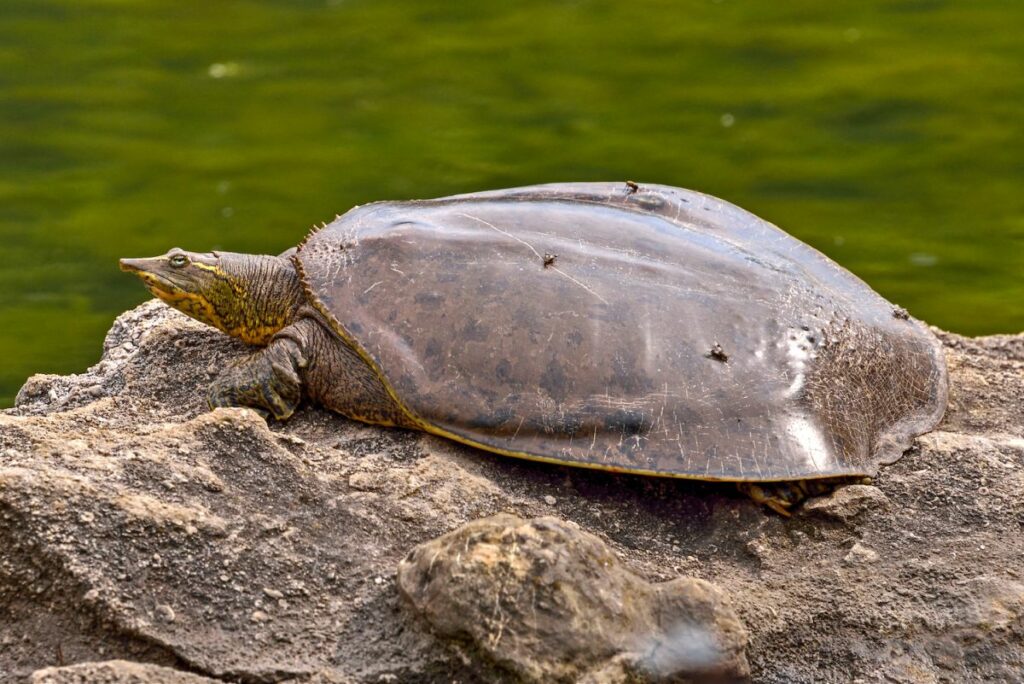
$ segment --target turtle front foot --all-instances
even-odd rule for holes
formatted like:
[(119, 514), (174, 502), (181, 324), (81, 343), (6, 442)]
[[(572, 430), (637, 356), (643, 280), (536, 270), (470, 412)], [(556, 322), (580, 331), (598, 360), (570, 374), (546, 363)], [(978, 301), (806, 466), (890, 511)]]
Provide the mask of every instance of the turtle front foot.
[(758, 504), (765, 506), (785, 517), (791, 517), (793, 509), (807, 498), (828, 493), (838, 485), (862, 482), (868, 478), (840, 478), (835, 479), (801, 480), (782, 482), (756, 483), (744, 482), (737, 483), (737, 487), (740, 491), (749, 496)]
[(266, 418), (272, 416), (278, 420), (288, 419), (294, 412), (302, 399), (302, 386), (298, 371), (304, 364), (295, 342), (286, 339), (274, 341), (265, 349), (229, 367), (218, 376), (208, 391), (208, 403), (211, 408), (224, 407), (246, 407), (254, 409)]

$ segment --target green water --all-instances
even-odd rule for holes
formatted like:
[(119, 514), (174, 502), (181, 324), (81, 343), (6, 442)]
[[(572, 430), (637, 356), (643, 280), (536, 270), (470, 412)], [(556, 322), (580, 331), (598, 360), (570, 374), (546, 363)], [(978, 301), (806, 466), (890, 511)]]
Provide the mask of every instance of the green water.
[(918, 317), (965, 334), (1024, 330), (1024, 4), (1020, 0), (784, 2), (699, 1), (449, 2), (362, 0), (318, 1), (1, 0), (0, 5), (0, 382), (0, 405), (8, 405), (27, 374), (80, 371), (99, 358), (101, 340), (114, 316), (147, 298), (139, 283), (117, 270), (116, 257), (158, 254), (175, 245), (197, 250), (279, 251), (300, 239), (311, 224), (369, 200), (431, 196), (548, 181), (631, 179), (697, 188), (739, 203), (821, 249)]

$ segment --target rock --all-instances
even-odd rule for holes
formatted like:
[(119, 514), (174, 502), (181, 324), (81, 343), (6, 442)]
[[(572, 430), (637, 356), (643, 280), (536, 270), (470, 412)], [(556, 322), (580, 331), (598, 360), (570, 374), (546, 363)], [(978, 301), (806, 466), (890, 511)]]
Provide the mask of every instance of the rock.
[(181, 671), (149, 664), (143, 664), (119, 660), (103, 662), (91, 662), (62, 667), (53, 667), (40, 670), (31, 675), (30, 684), (215, 684), (217, 680)]
[(167, 622), (174, 622), (176, 618), (173, 608), (166, 604), (158, 604), (155, 609), (158, 616), (163, 620)]
[(828, 495), (810, 499), (803, 507), (806, 512), (845, 521), (851, 521), (867, 511), (874, 511), (883, 512), (889, 509), (890, 503), (887, 497), (878, 487), (860, 484), (853, 484), (836, 489)]
[(851, 565), (874, 563), (879, 560), (879, 554), (872, 549), (858, 542), (854, 544), (843, 560), (844, 563)]
[(473, 521), (438, 539), (418, 546), (398, 567), (398, 587), (414, 610), (444, 637), (469, 639), (475, 648), (528, 682), (574, 682), (593, 671), (623, 670), (623, 677), (613, 681), (675, 681), (684, 677), (745, 678), (750, 673), (744, 653), (747, 634), (723, 592), (701, 579), (685, 578), (653, 585), (628, 571), (601, 540), (572, 524), (550, 517), (526, 521), (508, 514)]
[[(546, 498), (556, 492), (559, 517), (543, 535), (565, 535), (575, 552), (563, 556), (524, 540), (532, 564), (550, 553), (571, 580), (562, 594), (547, 586), (549, 600), (592, 586), (578, 571), (590, 566), (600, 587), (618, 586), (640, 597), (637, 606), (600, 624), (646, 624), (675, 644), (702, 643), (697, 635), (675, 641), (660, 610), (685, 615), (726, 595), (749, 638), (745, 651), (753, 680), (767, 682), (1024, 681), (1024, 497), (1024, 335), (969, 339), (942, 333), (950, 366), (952, 404), (940, 429), (919, 439), (917, 448), (880, 471), (871, 487), (852, 486), (809, 503), (788, 520), (763, 512), (729, 486), (611, 474), (502, 458), (422, 434), (366, 426), (308, 406), (287, 422), (268, 424), (248, 409), (208, 411), (203, 397), (209, 374), (250, 350), (154, 301), (120, 316), (109, 332), (101, 362), (79, 376), (34, 376), (20, 392), (16, 407), (0, 415), (0, 682), (24, 682), (42, 667), (120, 659), (235, 682), (512, 682), (555, 657), (532, 648), (529, 634), (505, 632), (493, 649), (470, 633), (451, 638), (409, 609), (394, 572), (411, 550), (500, 512), (529, 521), (553, 511)], [(607, 656), (579, 676), (591, 684), (660, 677), (672, 667), (606, 635)], [(590, 590), (578, 606), (590, 617), (603, 598)], [(710, 598), (682, 606), (664, 597), (693, 597), (705, 589)], [(521, 610), (516, 619), (529, 626), (533, 616)], [(463, 580), (483, 592), (478, 575)], [(491, 595), (507, 597), (519, 581)]]

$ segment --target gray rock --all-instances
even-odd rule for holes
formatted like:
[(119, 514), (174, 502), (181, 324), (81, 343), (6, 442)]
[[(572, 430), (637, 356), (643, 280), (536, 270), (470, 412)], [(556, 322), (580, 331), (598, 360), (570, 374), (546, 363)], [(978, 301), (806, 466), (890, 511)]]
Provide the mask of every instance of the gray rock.
[(872, 549), (858, 542), (857, 541), (843, 559), (846, 564), (853, 565), (871, 563), (876, 563), (879, 559), (879, 554)]
[[(750, 672), (744, 653), (747, 634), (723, 592), (706, 581), (686, 577), (654, 585), (628, 571), (604, 542), (573, 524), (549, 517), (526, 521), (510, 515), (500, 515), (471, 522), (436, 540), (420, 545), (398, 566), (398, 586), (416, 613), (423, 616), (438, 633), (449, 638), (468, 639), (474, 647), (527, 682), (574, 682), (594, 671), (605, 673), (605, 681), (669, 681), (697, 677), (746, 678)], [(609, 667), (622, 671), (622, 679), (608, 679)]]
[[(623, 586), (644, 593), (622, 577), (642, 578), (651, 593), (690, 574), (726, 593), (749, 636), (746, 652), (754, 681), (770, 682), (937, 681), (1024, 681), (1024, 497), (1024, 335), (969, 339), (943, 334), (951, 371), (952, 404), (940, 429), (918, 440), (919, 447), (881, 471), (872, 489), (841, 492), (784, 520), (758, 509), (729, 486), (625, 476), (527, 462), (490, 455), (417, 433), (373, 428), (309, 407), (284, 424), (267, 424), (247, 409), (207, 411), (203, 397), (209, 374), (249, 350), (154, 301), (121, 316), (110, 330), (101, 362), (80, 376), (37, 376), (25, 384), (16, 407), (0, 414), (0, 681), (25, 682), (35, 671), (52, 665), (121, 659), (242, 681), (511, 682), (528, 666), (494, 659), (471, 640), (449, 638), (411, 614), (395, 583), (395, 570), (410, 550), (483, 517), (507, 512), (527, 521), (553, 511), (544, 498), (557, 491), (558, 515), (603, 542), (620, 567)], [(612, 654), (581, 677), (593, 684), (637, 676), (638, 649)], [(856, 543), (878, 553), (876, 562), (845, 562)], [(586, 567), (577, 557), (565, 567)]]

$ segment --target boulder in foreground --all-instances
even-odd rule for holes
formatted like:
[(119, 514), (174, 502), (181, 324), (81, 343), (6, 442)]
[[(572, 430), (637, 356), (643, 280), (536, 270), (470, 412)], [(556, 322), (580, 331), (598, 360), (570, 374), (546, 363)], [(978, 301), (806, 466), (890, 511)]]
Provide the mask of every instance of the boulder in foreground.
[(442, 636), (469, 639), (475, 647), (530, 682), (573, 682), (609, 671), (629, 671), (635, 681), (676, 681), (684, 677), (744, 678), (750, 673), (744, 653), (747, 634), (723, 592), (706, 581), (686, 577), (654, 585), (628, 571), (603, 541), (571, 524), (550, 517), (526, 521), (506, 514), (472, 522), (438, 539), (418, 546), (398, 567), (398, 587), (416, 611)]

